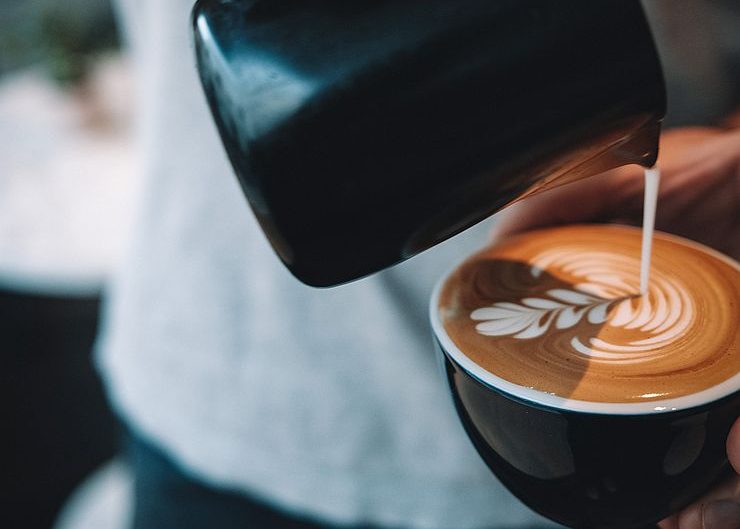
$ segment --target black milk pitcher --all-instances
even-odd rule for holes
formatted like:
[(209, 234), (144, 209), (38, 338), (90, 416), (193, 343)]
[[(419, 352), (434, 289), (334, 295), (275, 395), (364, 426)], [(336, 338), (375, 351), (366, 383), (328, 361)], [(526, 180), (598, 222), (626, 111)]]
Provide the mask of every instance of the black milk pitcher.
[(298, 279), (313, 286), (332, 286), (370, 274), (410, 257), (486, 218), (512, 201), (538, 191), (625, 164), (651, 165), (656, 161), (660, 124), (665, 112), (665, 89), (660, 64), (644, 13), (638, 0), (308, 0), (200, 0), (194, 8), (193, 23), (198, 69), (220, 135), (248, 201), (277, 254)]

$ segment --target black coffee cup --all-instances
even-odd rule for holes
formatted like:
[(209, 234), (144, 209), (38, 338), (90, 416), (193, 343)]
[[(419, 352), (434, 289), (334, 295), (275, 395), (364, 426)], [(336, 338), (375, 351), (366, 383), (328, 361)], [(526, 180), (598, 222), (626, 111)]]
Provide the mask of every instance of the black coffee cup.
[(660, 64), (639, 0), (389, 0), (199, 0), (193, 10), (194, 41), (200, 78), (227, 153), (256, 216), (278, 255), (297, 278), (310, 285), (329, 286), (359, 278), (412, 256), (485, 218), (517, 198), (544, 188), (629, 163), (652, 164), (656, 160), (660, 122), (665, 112), (665, 90)]
[(438, 304), (441, 281), (431, 300), (430, 316), (437, 349), (456, 409), (467, 433), (484, 461), (507, 488), (530, 508), (557, 522), (576, 529), (631, 529), (649, 526), (686, 506), (732, 471), (727, 459), (725, 443), (732, 425), (740, 413), (740, 387), (737, 377), (703, 392), (667, 401), (621, 404), (572, 401), (513, 384), (486, 371), (467, 357), (449, 338), (439, 317)]

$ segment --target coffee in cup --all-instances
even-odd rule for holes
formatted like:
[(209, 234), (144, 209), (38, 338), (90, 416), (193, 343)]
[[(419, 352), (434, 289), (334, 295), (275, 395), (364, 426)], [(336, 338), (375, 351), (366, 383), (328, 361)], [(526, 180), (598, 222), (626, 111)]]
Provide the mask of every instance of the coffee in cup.
[(740, 264), (695, 242), (665, 234), (655, 233), (649, 289), (640, 296), (640, 264), (641, 232), (637, 228), (613, 226), (571, 226), (539, 230), (520, 235), (471, 256), (439, 283), (430, 303), (430, 317), (447, 382), (463, 425), (482, 458), (509, 490), (537, 512), (570, 527), (588, 529), (630, 529), (648, 526), (691, 503), (731, 471), (724, 448), (728, 432), (740, 413)]
[(460, 266), (446, 281), (439, 295), (440, 318), (447, 334), (464, 355), (486, 371), (511, 383), (565, 399), (603, 403), (643, 403), (651, 407), (655, 401), (682, 399), (704, 400), (703, 393), (737, 379), (740, 362), (740, 274), (736, 263), (714, 251), (687, 240), (665, 234), (655, 234), (652, 273), (647, 293), (640, 296), (640, 230), (622, 226), (566, 226), (524, 234), (478, 253)]

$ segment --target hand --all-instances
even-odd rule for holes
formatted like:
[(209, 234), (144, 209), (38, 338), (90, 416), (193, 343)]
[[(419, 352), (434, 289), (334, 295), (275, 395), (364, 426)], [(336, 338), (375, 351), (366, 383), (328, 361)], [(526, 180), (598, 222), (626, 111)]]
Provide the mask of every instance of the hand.
[(738, 475), (733, 476), (727, 481), (712, 490), (699, 500), (682, 511), (660, 522), (661, 529), (740, 529), (740, 419), (737, 419), (727, 440), (727, 452), (729, 460)]
[[(656, 222), (657, 229), (678, 234), (711, 246), (735, 258), (740, 258), (740, 129), (698, 128), (683, 128), (665, 132), (662, 136), (658, 163), (661, 170), (661, 181)], [(641, 223), (644, 181), (642, 167), (626, 166), (533, 196), (511, 206), (498, 215), (493, 234), (494, 241), (512, 234), (534, 228), (581, 222), (618, 222), (637, 225)]]
[[(675, 233), (711, 246), (740, 260), (740, 129), (685, 128), (668, 131), (662, 135), (658, 164), (662, 172), (655, 228)], [(499, 214), (492, 234), (494, 241), (530, 229), (555, 225), (585, 222), (617, 222), (641, 225), (644, 180), (642, 167), (627, 166), (530, 197), (511, 206)], [(690, 506), (660, 523), (661, 529), (740, 529), (740, 475), (736, 475)], [(735, 423), (727, 441), (728, 457), (736, 473), (740, 474), (740, 418)]]

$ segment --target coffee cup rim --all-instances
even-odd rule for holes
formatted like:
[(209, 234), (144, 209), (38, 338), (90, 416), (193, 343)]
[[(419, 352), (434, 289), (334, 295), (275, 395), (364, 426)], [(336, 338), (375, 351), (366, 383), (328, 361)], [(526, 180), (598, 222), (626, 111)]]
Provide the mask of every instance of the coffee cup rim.
[[(441, 321), (438, 308), (440, 294), (443, 286), (449, 277), (476, 252), (457, 263), (438, 280), (433, 290), (429, 306), (429, 316), (434, 336), (444, 351), (458, 365), (472, 377), (501, 392), (534, 404), (566, 411), (612, 415), (643, 415), (667, 413), (700, 407), (722, 399), (740, 391), (740, 372), (719, 384), (692, 394), (674, 398), (639, 402), (616, 403), (580, 400), (563, 397), (517, 384), (493, 374), (481, 367), (462, 352), (448, 335)], [(716, 250), (694, 241), (675, 235), (657, 231), (656, 235), (699, 250), (728, 264), (740, 273), (740, 263)], [(640, 229), (627, 226), (618, 226), (627, 229)], [(604, 226), (583, 224), (578, 226)], [(610, 224), (608, 228), (617, 228)]]

